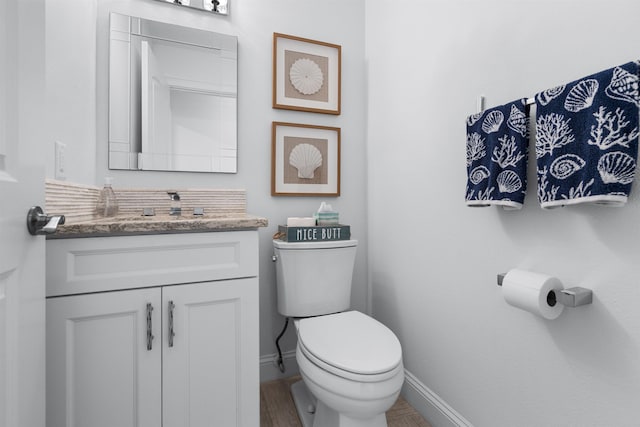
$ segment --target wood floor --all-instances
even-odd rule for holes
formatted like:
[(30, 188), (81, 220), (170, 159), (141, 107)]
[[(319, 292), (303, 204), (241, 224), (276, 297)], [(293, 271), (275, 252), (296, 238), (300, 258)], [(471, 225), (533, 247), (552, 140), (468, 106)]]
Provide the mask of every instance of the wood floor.
[[(297, 415), (295, 407), (289, 391), (290, 385), (300, 379), (299, 375), (290, 378), (262, 383), (260, 389), (261, 427), (302, 427)], [(420, 414), (415, 411), (401, 396), (396, 403), (387, 413), (387, 420), (389, 427), (431, 427), (429, 423), (424, 420)]]

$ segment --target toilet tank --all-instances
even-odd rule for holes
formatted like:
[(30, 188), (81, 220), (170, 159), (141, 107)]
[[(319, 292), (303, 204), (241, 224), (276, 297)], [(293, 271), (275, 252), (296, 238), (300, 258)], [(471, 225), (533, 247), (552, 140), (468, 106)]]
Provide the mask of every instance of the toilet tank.
[(338, 312), (346, 310), (350, 307), (351, 287), (357, 244), (357, 240), (349, 240), (295, 243), (273, 240), (276, 269), (278, 312), (284, 316), (293, 317), (304, 317), (320, 315)]

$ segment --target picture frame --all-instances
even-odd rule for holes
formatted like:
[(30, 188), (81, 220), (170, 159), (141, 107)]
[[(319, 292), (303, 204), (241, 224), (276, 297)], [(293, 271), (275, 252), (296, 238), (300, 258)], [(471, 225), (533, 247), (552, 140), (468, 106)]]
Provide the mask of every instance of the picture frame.
[(303, 111), (337, 115), (341, 114), (341, 46), (329, 43), (278, 33), (273, 33), (273, 108)]
[(272, 122), (272, 181), (271, 192), (272, 196), (315, 196), (336, 197), (340, 195), (340, 136), (341, 132), (340, 128), (314, 125), (279, 122)]

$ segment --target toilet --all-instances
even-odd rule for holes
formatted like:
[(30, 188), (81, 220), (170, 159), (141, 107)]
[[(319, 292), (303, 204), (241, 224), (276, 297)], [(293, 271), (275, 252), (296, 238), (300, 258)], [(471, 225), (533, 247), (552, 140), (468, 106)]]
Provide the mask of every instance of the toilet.
[(298, 339), (296, 357), (302, 380), (292, 385), (291, 390), (303, 427), (387, 427), (385, 413), (396, 401), (404, 380), (404, 372), (401, 346), (395, 334), (383, 324), (361, 312), (350, 310), (351, 283), (358, 240), (347, 240), (312, 242), (289, 242), (273, 240), (277, 285), (277, 301), (279, 313), (294, 320)]

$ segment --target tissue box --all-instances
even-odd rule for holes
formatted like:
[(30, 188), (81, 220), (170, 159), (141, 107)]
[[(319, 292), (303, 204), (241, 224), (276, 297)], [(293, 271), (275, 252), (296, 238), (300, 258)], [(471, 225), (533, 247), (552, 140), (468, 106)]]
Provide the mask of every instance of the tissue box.
[(317, 212), (314, 216), (316, 219), (318, 225), (339, 225), (339, 214), (336, 212)]
[(351, 236), (349, 225), (336, 224), (331, 226), (292, 227), (281, 225), (279, 227), (278, 239), (289, 242), (303, 242), (324, 241), (349, 240)]

